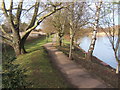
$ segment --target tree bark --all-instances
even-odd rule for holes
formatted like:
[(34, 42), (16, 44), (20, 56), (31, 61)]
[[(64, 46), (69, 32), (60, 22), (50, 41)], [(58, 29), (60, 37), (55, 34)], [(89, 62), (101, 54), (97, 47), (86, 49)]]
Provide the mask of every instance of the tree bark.
[(72, 59), (72, 49), (74, 48), (73, 45), (73, 39), (74, 41), (72, 29), (70, 27), (70, 46), (69, 55), (69, 59)]
[(21, 53), (21, 48), (19, 43), (16, 43), (16, 44), (12, 46), (15, 52), (16, 56), (20, 55)]
[(62, 39), (64, 35), (62, 34), (64, 33), (59, 33), (59, 46), (62, 46), (63, 42), (62, 41), (64, 40)]
[(20, 56), (19, 55), (27, 53), (24, 47), (24, 43), (20, 44), (22, 43), (16, 43), (12, 46), (15, 52), (16, 56)]
[(28, 52), (26, 51), (24, 46), (25, 42), (21, 44), (21, 54), (24, 54)]
[(94, 35), (91, 42), (88, 52), (86, 58), (88, 60), (92, 60), (92, 56), (95, 45), (96, 41), (96, 38), (97, 30), (93, 32), (96, 33)]
[(58, 32), (59, 40), (59, 46), (62, 46), (63, 45), (63, 41), (64, 31), (64, 24), (63, 26), (61, 22), (60, 24), (61, 26)]
[(62, 39), (63, 38), (59, 37), (59, 46), (62, 46)]
[(116, 68), (116, 74), (119, 74), (120, 69), (120, 65), (118, 64)]

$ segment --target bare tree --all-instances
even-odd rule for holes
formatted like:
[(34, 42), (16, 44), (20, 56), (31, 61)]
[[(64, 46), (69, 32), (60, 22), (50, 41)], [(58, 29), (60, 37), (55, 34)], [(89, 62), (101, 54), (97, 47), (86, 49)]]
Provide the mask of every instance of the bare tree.
[(120, 13), (119, 11), (118, 13), (118, 9), (116, 8), (118, 8), (117, 4), (112, 3), (110, 4), (109, 2), (108, 7), (110, 8), (108, 8), (111, 13), (112, 16), (109, 15), (103, 18), (102, 21), (102, 25), (104, 25), (104, 27), (107, 27), (102, 29), (105, 33), (109, 40), (113, 50), (115, 58), (118, 64), (116, 68), (116, 74), (118, 74), (120, 70), (120, 52), (118, 51), (120, 47), (120, 26), (119, 25), (115, 25), (115, 14)]
[[(14, 4), (13, 0), (10, 1), (10, 5), (8, 10), (8, 8), (6, 8), (5, 2), (6, 1), (2, 0), (2, 11), (6, 19), (9, 23), (11, 31), (12, 31), (12, 35), (11, 35), (5, 31), (3, 27), (1, 25), (0, 27), (3, 34), (0, 35), (2, 38), (3, 43), (6, 43), (13, 47), (16, 54), (17, 55), (23, 54), (26, 53), (24, 46), (26, 40), (31, 32), (32, 31), (44, 20), (51, 15), (60, 10), (68, 6), (63, 6), (62, 3), (52, 3), (51, 0), (48, 4), (48, 1), (45, 6), (45, 9), (42, 11), (39, 10), (40, 2), (39, 2), (36, 0), (35, 4), (33, 4), (30, 8), (24, 9), (23, 6), (23, 2), (24, 4), (23, 0), (20, 0), (20, 1), (17, 6), (17, 8), (14, 8)], [(25, 32), (23, 36), (20, 36), (20, 24), (21, 16), (24, 16), (22, 15), (24, 11), (24, 10), (28, 11), (30, 10), (33, 9), (33, 13), (32, 18), (29, 22), (29, 24), (25, 30), (24, 30)], [(15, 15), (15, 19), (13, 22), (13, 15)]]
[(75, 36), (78, 31), (82, 29), (81, 28), (87, 24), (88, 24), (87, 20), (88, 22), (88, 17), (84, 15), (86, 15), (86, 8), (85, 10), (86, 5), (84, 4), (87, 4), (83, 2), (79, 3), (77, 2), (75, 3), (68, 8), (68, 13), (69, 13), (68, 17), (70, 30), (70, 44), (69, 57), (71, 60), (72, 56), (72, 51), (74, 48), (75, 40)]
[(56, 30), (58, 34), (58, 39), (59, 37), (58, 42), (59, 40), (59, 46), (62, 46), (63, 44), (63, 37), (65, 33), (66, 26), (67, 22), (67, 17), (65, 9), (63, 12), (63, 10), (58, 12), (53, 16), (53, 21), (52, 19), (53, 23), (52, 21), (54, 27), (55, 27)]
[(96, 41), (97, 29), (98, 29), (99, 21), (100, 12), (102, 3), (102, 1), (98, 1), (100, 2), (95, 3), (96, 8), (95, 19), (94, 25), (92, 38), (90, 46), (86, 57), (87, 60), (92, 60), (92, 56), (95, 45)]
[[(63, 44), (63, 37), (65, 33), (67, 25), (67, 19), (66, 10), (65, 9), (60, 11), (59, 11), (45, 20), (46, 21), (42, 24), (45, 26), (47, 26), (49, 27), (45, 30), (49, 30), (49, 32), (54, 31), (53, 33), (56, 33), (58, 36), (58, 40), (59, 46), (62, 46)], [(56, 39), (57, 41), (57, 38)]]
[(48, 17), (44, 22), (43, 20), (42, 26), (43, 32), (46, 33), (46, 40), (48, 43), (48, 39), (49, 37), (52, 33), (56, 33), (56, 30), (52, 23), (51, 23), (53, 19), (51, 15), (50, 17)]

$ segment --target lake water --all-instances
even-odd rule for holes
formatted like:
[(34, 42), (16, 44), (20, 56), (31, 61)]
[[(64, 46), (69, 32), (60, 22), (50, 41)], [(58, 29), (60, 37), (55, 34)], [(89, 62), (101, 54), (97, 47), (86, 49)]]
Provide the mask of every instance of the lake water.
[[(96, 42), (95, 47), (93, 54), (93, 56), (96, 56), (97, 58), (110, 65), (111, 67), (116, 68), (117, 64), (116, 59), (115, 61), (114, 53), (112, 49), (111, 45), (108, 38), (106, 37), (98, 37)], [(85, 37), (80, 40), (79, 41), (81, 42), (79, 46), (84, 50), (85, 50), (87, 53), (91, 42), (91, 38), (87, 37)]]

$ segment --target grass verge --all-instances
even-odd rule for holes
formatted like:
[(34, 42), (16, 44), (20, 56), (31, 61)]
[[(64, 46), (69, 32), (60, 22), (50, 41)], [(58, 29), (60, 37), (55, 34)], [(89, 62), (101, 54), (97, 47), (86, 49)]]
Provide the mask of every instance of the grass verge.
[[(30, 88), (68, 88), (70, 87), (64, 80), (59, 73), (55, 68), (53, 68), (47, 53), (43, 47), (43, 46), (46, 42), (45, 37), (39, 37), (41, 38), (37, 38), (26, 43), (25, 47), (26, 49), (29, 53), (22, 55), (21, 55), (13, 62), (16, 64), (20, 64), (21, 69), (22, 68), (25, 68), (27, 70), (26, 75), (28, 76), (27, 78), (27, 82), (32, 83), (27, 87)], [(50, 39), (49, 40), (50, 42)]]

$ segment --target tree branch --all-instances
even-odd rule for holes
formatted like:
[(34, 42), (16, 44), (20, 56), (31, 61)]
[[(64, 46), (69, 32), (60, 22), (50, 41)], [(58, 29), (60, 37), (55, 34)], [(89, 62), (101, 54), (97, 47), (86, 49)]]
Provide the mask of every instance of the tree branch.
[(7, 33), (5, 31), (2, 26), (0, 26), (0, 30), (5, 34), (5, 36), (11, 40), (12, 40), (13, 37), (11, 36)]
[(35, 6), (35, 8), (34, 13), (32, 19), (30, 23), (26, 29), (27, 30), (32, 27), (34, 26), (37, 16), (39, 7), (39, 2), (36, 1)]
[[(17, 27), (19, 30), (20, 18), (22, 12), (23, 0), (21, 0), (19, 3), (16, 15), (16, 21), (15, 25), (17, 25)], [(18, 30), (18, 32), (19, 32), (19, 31)]]
[[(25, 34), (22, 36), (22, 39), (26, 36), (26, 34), (29, 34), (33, 30), (44, 20), (48, 17), (56, 12), (64, 8), (67, 8), (69, 5), (68, 6), (63, 6), (59, 8), (56, 8), (54, 10), (43, 16), (43, 17), (41, 17), (35, 22), (34, 26), (33, 26), (26, 31)], [(71, 4), (70, 4), (71, 5)]]
[(13, 5), (13, 0), (10, 1), (10, 7), (9, 14), (8, 18), (9, 16), (10, 21), (12, 24), (13, 26), (13, 17), (12, 13)]
[(49, 7), (46, 8), (46, 9), (40, 12), (37, 16), (38, 16), (45, 12)]
[(10, 39), (2, 35), (0, 35), (1, 38), (2, 36), (2, 41), (3, 43), (7, 43), (7, 44), (12, 46), (13, 43), (12, 42)]
[[(12, 31), (15, 32), (14, 25), (14, 24), (11, 17), (9, 17), (9, 16), (6, 9), (4, 0), (2, 0), (2, 10), (4, 14), (11, 26)], [(11, 6), (10, 6), (11, 8), (13, 7)], [(12, 3), (11, 4), (12, 6)], [(11, 12), (10, 11), (10, 13), (11, 13)]]
[(4, 0), (2, 0), (2, 9), (4, 14), (8, 19), (8, 15), (5, 5)]

